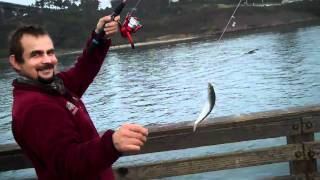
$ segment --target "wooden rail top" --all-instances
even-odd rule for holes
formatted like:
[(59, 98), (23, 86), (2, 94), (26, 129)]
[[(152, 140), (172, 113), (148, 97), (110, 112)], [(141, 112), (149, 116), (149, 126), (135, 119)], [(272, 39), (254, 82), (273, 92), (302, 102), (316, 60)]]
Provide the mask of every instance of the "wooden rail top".
[[(147, 126), (149, 130), (149, 135), (147, 143), (139, 154), (173, 150), (197, 147), (202, 146), (222, 144), (250, 140), (279, 137), (291, 135), (300, 134), (302, 130), (306, 130), (305, 128), (300, 126), (302, 120), (313, 122), (320, 118), (320, 108), (319, 104), (314, 106), (289, 108), (288, 109), (276, 110), (254, 113), (211, 118), (209, 118), (199, 125), (195, 134), (193, 131), (193, 121), (161, 125)], [(312, 130), (319, 130), (320, 128), (316, 123)]]
[[(302, 131), (318, 131), (320, 128), (319, 117), (320, 119), (320, 105), (314, 105), (314, 106), (290, 108), (281, 110), (276, 110), (263, 112), (213, 118), (209, 118), (200, 125), (195, 133), (193, 131), (193, 121), (171, 124), (146, 126), (149, 130), (149, 134), (148, 141), (139, 153), (140, 154), (157, 152), (189, 148), (212, 145), (260, 139), (296, 135), (301, 134)], [(17, 144), (4, 144), (0, 146), (0, 171), (31, 167), (31, 165), (25, 158)], [(7, 163), (15, 160), (12, 165), (12, 166)], [(130, 156), (134, 154), (126, 154)]]
[[(197, 131), (193, 134), (193, 121), (187, 121), (178, 123), (174, 123), (162, 125), (147, 125), (149, 132), (147, 147), (150, 143), (150, 141), (158, 140), (164, 138), (170, 138), (178, 136), (186, 138), (186, 136), (193, 136), (197, 139), (205, 134), (222, 131), (227, 134), (230, 128), (235, 136), (239, 136), (236, 131), (238, 128), (243, 129), (255, 127), (268, 128), (267, 126), (271, 127), (276, 124), (279, 125), (284, 123), (293, 124), (294, 121), (298, 121), (302, 118), (308, 118), (315, 119), (320, 116), (320, 105), (312, 105), (314, 106), (301, 107), (297, 107), (285, 109), (245, 114), (227, 116), (211, 118), (208, 118), (198, 126)], [(0, 155), (10, 154), (20, 152), (20, 147), (15, 143), (10, 144), (0, 144)], [(297, 129), (291, 128), (293, 129), (286, 132), (279, 132), (278, 129), (269, 129), (273, 132), (271, 133), (266, 132), (262, 135), (257, 134), (256, 136), (266, 136), (265, 138), (279, 137), (294, 133)], [(219, 137), (215, 137), (214, 139), (211, 139), (211, 143), (206, 145), (211, 145), (235, 142), (239, 140), (233, 140), (229, 137), (227, 142), (220, 142)], [(138, 154), (150, 153), (146, 148)], [(242, 140), (248, 140), (261, 139), (260, 137), (244, 139)], [(154, 152), (164, 151), (160, 149)], [(224, 137), (231, 136), (226, 134)], [(244, 131), (240, 133), (249, 133)], [(104, 132), (100, 132), (101, 135)], [(320, 127), (315, 127), (319, 129)], [(184, 141), (184, 143), (189, 141)], [(172, 148), (169, 149), (173, 150)]]
[[(320, 104), (316, 105), (301, 107), (293, 107), (285, 109), (275, 110), (260, 112), (245, 114), (227, 116), (211, 118), (208, 118), (199, 125), (200, 130), (198, 131), (202, 131), (206, 126), (210, 126), (211, 128), (215, 128), (230, 127), (230, 125), (235, 126), (242, 124), (244, 125), (251, 124), (259, 124), (272, 121), (275, 122), (285, 119), (299, 118), (307, 116), (320, 115)], [(165, 124), (163, 125), (147, 125), (149, 130), (150, 134), (155, 135), (165, 133), (176, 131), (181, 131), (192, 132), (193, 126), (193, 121), (185, 121), (185, 122)]]

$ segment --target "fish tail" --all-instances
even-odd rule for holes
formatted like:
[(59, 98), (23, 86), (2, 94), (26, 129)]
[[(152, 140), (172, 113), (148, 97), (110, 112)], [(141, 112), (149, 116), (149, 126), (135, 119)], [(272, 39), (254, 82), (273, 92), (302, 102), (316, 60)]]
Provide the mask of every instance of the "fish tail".
[(196, 130), (197, 124), (194, 124), (193, 128), (193, 132), (197, 131)]

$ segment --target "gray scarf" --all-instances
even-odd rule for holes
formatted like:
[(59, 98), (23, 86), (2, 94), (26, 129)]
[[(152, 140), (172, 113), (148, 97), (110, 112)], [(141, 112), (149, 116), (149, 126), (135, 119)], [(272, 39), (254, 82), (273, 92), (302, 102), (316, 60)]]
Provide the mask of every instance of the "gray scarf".
[(34, 86), (49, 92), (52, 92), (57, 93), (61, 95), (65, 95), (67, 90), (66, 89), (64, 85), (63, 80), (56, 76), (54, 76), (54, 78), (53, 82), (49, 84), (45, 84), (33, 79), (23, 76), (19, 76), (15, 81), (18, 83), (26, 84)]

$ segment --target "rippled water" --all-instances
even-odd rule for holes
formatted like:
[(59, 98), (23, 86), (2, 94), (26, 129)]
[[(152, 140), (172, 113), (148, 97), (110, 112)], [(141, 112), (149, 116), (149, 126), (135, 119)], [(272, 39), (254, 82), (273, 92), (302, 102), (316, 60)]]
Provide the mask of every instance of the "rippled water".
[[(262, 33), (226, 39), (218, 43), (209, 39), (196, 42), (181, 43), (174, 45), (164, 45), (154, 48), (139, 48), (135, 50), (115, 51), (110, 52), (98, 76), (83, 97), (89, 112), (98, 130), (102, 130), (119, 127), (123, 122), (132, 122), (144, 125), (155, 123), (162, 124), (192, 120), (196, 118), (206, 100), (206, 90), (208, 81), (214, 84), (217, 97), (216, 105), (211, 116), (221, 116), (235, 114), (239, 114), (291, 107), (318, 104), (320, 100), (320, 35), (320, 26), (314, 26), (282, 32), (274, 32)], [(0, 61), (0, 93), (0, 143), (7, 143), (13, 141), (10, 129), (11, 117), (10, 113), (12, 100), (11, 95), (11, 82), (15, 75), (6, 63)], [(204, 150), (196, 150), (207, 154), (211, 152), (257, 147), (273, 144), (281, 143), (281, 139), (265, 141), (261, 143), (254, 141), (230, 146), (226, 145)], [(208, 177), (233, 177), (229, 172), (221, 171), (208, 175), (199, 175), (198, 178), (209, 179)], [(73, 58), (62, 57), (60, 61), (59, 69), (64, 69), (73, 64)], [(286, 165), (272, 166), (278, 173), (287, 172)], [(254, 170), (256, 172), (267, 173), (259, 168)], [(120, 159), (119, 163), (130, 161), (124, 158)], [(242, 169), (231, 172), (248, 172)], [(194, 175), (182, 178), (193, 179)], [(248, 54), (247, 52), (257, 49), (254, 53)]]

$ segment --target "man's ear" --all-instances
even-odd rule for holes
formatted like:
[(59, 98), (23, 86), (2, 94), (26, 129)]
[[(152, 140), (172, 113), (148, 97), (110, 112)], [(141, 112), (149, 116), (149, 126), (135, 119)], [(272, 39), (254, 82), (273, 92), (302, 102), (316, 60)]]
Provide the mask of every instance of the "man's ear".
[(17, 61), (15, 55), (10, 55), (9, 59), (10, 63), (14, 69), (15, 69), (18, 73), (21, 69), (20, 65), (21, 66)]

